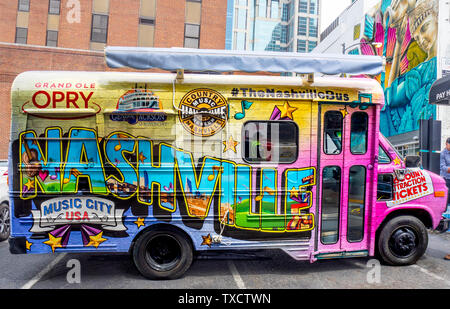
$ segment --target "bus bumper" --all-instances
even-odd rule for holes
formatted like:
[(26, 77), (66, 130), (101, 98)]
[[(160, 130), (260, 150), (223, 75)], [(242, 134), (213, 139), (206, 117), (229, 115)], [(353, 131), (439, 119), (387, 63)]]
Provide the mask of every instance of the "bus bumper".
[(450, 222), (450, 218), (448, 218), (442, 217), (442, 218), (439, 224), (435, 230), (438, 232), (442, 233), (446, 232), (449, 228)]
[(9, 245), (9, 250), (11, 254), (26, 254), (26, 237), (11, 237), (8, 239)]

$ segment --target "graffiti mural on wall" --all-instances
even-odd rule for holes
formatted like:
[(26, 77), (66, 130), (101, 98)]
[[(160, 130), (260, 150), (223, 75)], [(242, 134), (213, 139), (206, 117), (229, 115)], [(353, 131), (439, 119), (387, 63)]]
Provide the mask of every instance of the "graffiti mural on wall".
[[(434, 106), (428, 104), (428, 93), (431, 86), (437, 77), (437, 58), (438, 0), (382, 0), (379, 5), (366, 15), (364, 31), (361, 41), (361, 53), (365, 55), (376, 55), (385, 56), (387, 62), (386, 71), (377, 77), (385, 91), (386, 104), (381, 113), (380, 127), (383, 134), (389, 136), (400, 134), (419, 129), (419, 119), (425, 119), (434, 118), (436, 113)], [(376, 47), (369, 43), (380, 42), (382, 46)]]

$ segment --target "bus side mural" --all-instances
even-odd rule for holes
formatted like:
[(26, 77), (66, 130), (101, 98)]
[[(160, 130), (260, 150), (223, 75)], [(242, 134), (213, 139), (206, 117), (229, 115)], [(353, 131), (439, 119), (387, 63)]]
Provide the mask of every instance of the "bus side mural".
[[(21, 133), (19, 138), (20, 150), (20, 199), (33, 201), (32, 211), (33, 226), (29, 231), (35, 233), (47, 233), (50, 239), (61, 235), (68, 236), (72, 225), (81, 224), (84, 246), (99, 245), (90, 241), (90, 237), (99, 236), (102, 232), (127, 230), (123, 214), (128, 209), (122, 209), (106, 196), (112, 196), (117, 199), (138, 204), (138, 213), (148, 213), (147, 208), (152, 207), (154, 214), (160, 212), (162, 217), (170, 216), (179, 206), (190, 217), (202, 222), (208, 215), (217, 196), (218, 211), (215, 215), (220, 222), (237, 230), (252, 230), (264, 233), (311, 231), (314, 227), (314, 215), (308, 212), (313, 198), (311, 189), (315, 184), (316, 173), (314, 167), (287, 170), (282, 173), (285, 195), (281, 200), (284, 208), (281, 214), (277, 214), (278, 196), (278, 170), (269, 168), (255, 168), (246, 164), (240, 164), (227, 160), (206, 156), (199, 162), (194, 162), (192, 154), (165, 143), (155, 145), (153, 141), (142, 137), (135, 137), (125, 132), (114, 132), (103, 138), (99, 138), (94, 130), (89, 128), (72, 128), (64, 136), (62, 128), (48, 127), (42, 137), (32, 130)], [(61, 245), (67, 244), (68, 239), (61, 239)], [(261, 210), (254, 213), (255, 206)], [(60, 197), (51, 198), (52, 194)]]

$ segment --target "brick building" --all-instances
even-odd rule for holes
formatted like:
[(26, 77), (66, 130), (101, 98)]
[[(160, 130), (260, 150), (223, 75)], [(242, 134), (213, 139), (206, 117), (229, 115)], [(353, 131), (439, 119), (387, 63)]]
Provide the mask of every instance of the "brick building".
[(21, 72), (33, 70), (61, 70), (102, 71), (109, 70), (105, 64), (103, 50), (105, 46), (179, 47), (225, 49), (225, 37), (227, 0), (48, 0), (0, 0), (0, 76), (0, 149), (0, 160), (7, 159), (8, 152), (10, 117), (10, 87), (15, 77)]

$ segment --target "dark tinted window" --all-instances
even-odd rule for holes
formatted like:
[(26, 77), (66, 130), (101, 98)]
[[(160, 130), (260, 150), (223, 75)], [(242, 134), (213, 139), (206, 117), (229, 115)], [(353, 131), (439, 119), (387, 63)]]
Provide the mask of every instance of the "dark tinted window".
[(58, 31), (47, 30), (47, 35), (46, 46), (50, 46), (55, 47), (57, 46), (58, 35)]
[(367, 113), (361, 112), (356, 112), (352, 114), (351, 121), (351, 150), (352, 154), (365, 154), (367, 151), (368, 124), (368, 117)]
[(380, 174), (378, 175), (377, 196), (377, 200), (392, 200), (393, 198), (393, 176), (390, 174)]
[(107, 42), (108, 19), (108, 15), (103, 15), (93, 14), (92, 20), (91, 39), (92, 42), (105, 43)]
[(245, 123), (243, 130), (243, 136), (242, 140), (244, 141), (243, 154), (244, 160), (251, 163), (266, 162), (289, 163), (295, 162), (297, 158), (298, 148), (298, 129), (295, 123), (286, 121), (278, 122), (274, 121), (268, 122), (258, 122), (253, 121)]
[(20, 11), (24, 11), (29, 12), (30, 5), (30, 1), (28, 0), (19, 0), (18, 5), (18, 10)]
[(28, 29), (26, 28), (21, 28), (17, 27), (16, 30), (16, 32), (15, 43), (26, 44), (27, 42), (27, 35)]
[(388, 164), (392, 161), (391, 160), (386, 151), (380, 146), (379, 147), (379, 155), (378, 160), (379, 164)]
[(198, 48), (199, 46), (200, 26), (201, 25), (191, 24), (185, 24), (185, 38), (184, 47), (191, 48)]
[(337, 166), (330, 166), (323, 169), (322, 178), (322, 188), (321, 211), (321, 242), (324, 244), (333, 244), (337, 242), (339, 237), (340, 200), (341, 174), (341, 168)]
[(54, 14), (59, 15), (60, 13), (60, 0), (50, 0), (49, 3), (49, 14)]
[(343, 116), (341, 112), (337, 111), (327, 111), (324, 116), (324, 133), (323, 140), (324, 150), (323, 150), (325, 154), (340, 154), (342, 150), (342, 136), (343, 120)]

